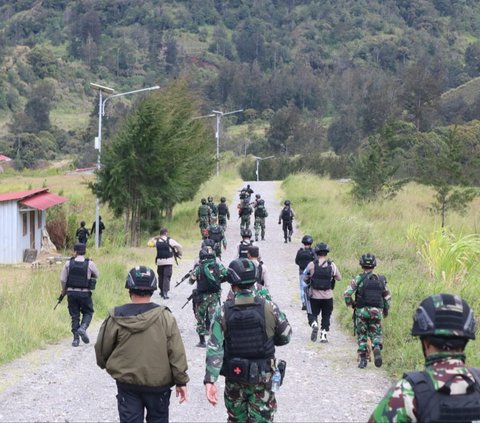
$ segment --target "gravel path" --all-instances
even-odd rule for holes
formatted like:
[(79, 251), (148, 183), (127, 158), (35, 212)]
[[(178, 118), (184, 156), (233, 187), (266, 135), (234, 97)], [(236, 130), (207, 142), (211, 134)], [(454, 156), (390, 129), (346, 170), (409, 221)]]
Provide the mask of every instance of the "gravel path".
[[(343, 332), (333, 317), (328, 344), (312, 343), (305, 313), (300, 310), (297, 269), (294, 259), (302, 234), (295, 232), (291, 244), (283, 244), (283, 235), (277, 221), (280, 210), (280, 199), (276, 197), (278, 184), (273, 182), (251, 182), (252, 189), (262, 194), (270, 215), (267, 219), (266, 240), (258, 242), (261, 255), (271, 275), (271, 293), (274, 300), (286, 314), (293, 329), (291, 344), (277, 349), (277, 356), (287, 361), (286, 380), (277, 395), (278, 403), (277, 422), (301, 422), (366, 421), (374, 407), (392, 382), (383, 371), (370, 364), (364, 371), (356, 367), (356, 343), (352, 336)], [(106, 422), (118, 420), (115, 383), (106, 372), (96, 366), (93, 344), (99, 328), (98, 323), (89, 330), (92, 343), (72, 349), (70, 338), (29, 354), (22, 358), (0, 368), (0, 422), (22, 422)], [(203, 383), (205, 350), (194, 347), (198, 340), (195, 331), (195, 321), (190, 304), (180, 310), (192, 288), (185, 283), (171, 291), (171, 300), (164, 301), (156, 294), (153, 301), (167, 303), (177, 319), (187, 351), (190, 378), (188, 403), (180, 405), (172, 393), (170, 416), (171, 422), (226, 422), (226, 412), (222, 401), (214, 408), (205, 399)], [(223, 260), (226, 265), (233, 259), (239, 240), (239, 223), (236, 219), (237, 192), (229, 205), (232, 215), (227, 232), (229, 245)], [(194, 258), (192, 252), (174, 271), (173, 284), (189, 270)], [(347, 283), (349, 275), (343, 275), (345, 279), (337, 284), (335, 295), (341, 295)], [(146, 251), (145, 263), (151, 263), (152, 249)], [(223, 398), (223, 377), (218, 384)]]

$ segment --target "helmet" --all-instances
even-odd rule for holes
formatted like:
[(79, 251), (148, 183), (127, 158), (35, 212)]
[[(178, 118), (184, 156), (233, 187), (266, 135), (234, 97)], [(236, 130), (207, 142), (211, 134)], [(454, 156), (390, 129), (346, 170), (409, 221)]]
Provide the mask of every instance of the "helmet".
[(222, 203), (226, 202), (226, 198), (225, 197), (221, 197), (220, 200)]
[(261, 197), (261, 195), (257, 193), (255, 196), (255, 198), (260, 199)]
[(313, 244), (313, 240), (312, 236), (308, 235), (304, 235), (306, 236), (303, 236), (302, 241), (301, 239), (302, 244), (307, 245), (311, 245)]
[(209, 196), (208, 198), (208, 202), (212, 202), (213, 201), (213, 197)]
[(209, 238), (207, 238), (202, 242), (201, 249), (203, 249), (205, 247), (209, 247), (213, 248), (215, 245), (215, 241)]
[(290, 206), (291, 203), (290, 200), (285, 200), (284, 203), (285, 206)]
[(86, 223), (85, 221), (81, 221), (80, 224), (81, 227), (84, 227)]
[(475, 317), (473, 312), (469, 306), (463, 299), (456, 295), (446, 294), (435, 294), (424, 299), (416, 311), (413, 319), (412, 336), (425, 336), (429, 335), (445, 337), (471, 339), (475, 339)]
[(252, 236), (252, 231), (249, 229), (242, 229), (241, 232), (241, 237), (247, 237), (251, 238)]
[(207, 202), (205, 198), (202, 198), (201, 200), (201, 204), (204, 204), (204, 206)]
[(264, 205), (265, 203), (266, 202), (262, 199), (260, 199), (257, 201), (257, 205)]
[(127, 289), (154, 291), (157, 289), (157, 279), (153, 270), (148, 267), (144, 266), (136, 266), (130, 270), (127, 276), (125, 287)]
[(86, 252), (86, 245), (82, 243), (76, 243), (74, 246), (74, 251), (80, 254), (85, 254)]
[(363, 255), (362, 255), (359, 261), (360, 266), (363, 268), (373, 268), (377, 266), (376, 257), (372, 254), (368, 253)]
[(228, 282), (234, 285), (252, 284), (255, 282), (256, 272), (256, 268), (253, 262), (244, 258), (240, 258), (232, 261), (229, 265), (227, 278)]
[(317, 243), (314, 249), (315, 254), (319, 254), (323, 252), (326, 253), (330, 252), (329, 245), (325, 243)]
[(204, 247), (200, 250), (199, 254), (199, 258), (200, 260), (215, 259), (216, 256), (212, 248), (210, 247)]

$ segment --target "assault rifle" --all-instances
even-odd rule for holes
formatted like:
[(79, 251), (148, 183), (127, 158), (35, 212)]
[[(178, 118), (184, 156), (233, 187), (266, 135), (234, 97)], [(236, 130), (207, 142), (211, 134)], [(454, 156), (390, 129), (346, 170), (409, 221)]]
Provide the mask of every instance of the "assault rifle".
[(55, 305), (53, 309), (54, 311), (57, 307), (63, 300), (65, 296), (65, 294), (62, 294), (58, 297), (56, 305)]
[(193, 298), (194, 297), (194, 293), (192, 291), (192, 293), (187, 299), (187, 300), (181, 308), (182, 309), (184, 309), (187, 305)]
[(180, 281), (176, 283), (175, 288), (178, 286), (191, 276), (191, 275), (193, 271), (193, 269), (188, 272), (188, 273), (184, 275)]

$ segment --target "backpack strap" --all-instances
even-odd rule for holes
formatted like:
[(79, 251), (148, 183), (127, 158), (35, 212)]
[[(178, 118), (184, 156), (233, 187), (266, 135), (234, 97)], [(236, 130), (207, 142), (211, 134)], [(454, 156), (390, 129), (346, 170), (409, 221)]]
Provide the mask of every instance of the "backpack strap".
[(415, 411), (418, 421), (424, 421), (423, 416), (428, 416), (430, 412), (430, 408), (439, 405), (434, 402), (436, 401), (431, 401), (436, 393), (436, 391), (430, 376), (424, 371), (419, 371), (415, 372), (409, 372), (404, 374), (403, 376), (411, 385), (413, 390), (416, 403), (415, 406)]

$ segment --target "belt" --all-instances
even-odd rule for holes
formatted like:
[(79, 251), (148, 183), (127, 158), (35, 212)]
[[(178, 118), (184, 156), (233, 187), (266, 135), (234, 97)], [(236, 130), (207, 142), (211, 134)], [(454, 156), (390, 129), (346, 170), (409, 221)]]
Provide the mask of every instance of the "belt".
[(67, 291), (85, 292), (90, 292), (90, 289), (86, 288), (67, 288)]

